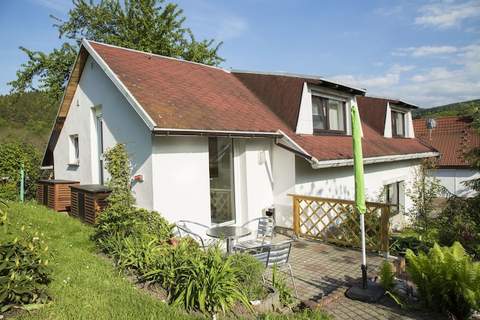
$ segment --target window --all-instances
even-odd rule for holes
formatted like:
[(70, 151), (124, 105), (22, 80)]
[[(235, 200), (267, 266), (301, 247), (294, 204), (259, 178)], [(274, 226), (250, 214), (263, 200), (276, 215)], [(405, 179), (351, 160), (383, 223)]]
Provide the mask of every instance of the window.
[(387, 203), (392, 205), (391, 208), (391, 212), (392, 214), (396, 214), (400, 212), (401, 208), (401, 207), (404, 203), (403, 199), (404, 195), (403, 188), (403, 181), (399, 181), (394, 183), (385, 186), (386, 196), (386, 201)]
[(316, 96), (312, 96), (312, 106), (313, 124), (313, 128), (314, 132), (324, 132), (326, 131), (334, 133), (345, 133), (345, 104), (343, 101), (327, 98)]
[(70, 147), (69, 164), (72, 165), (79, 165), (79, 140), (78, 135), (70, 135)]
[(391, 113), (392, 123), (392, 134), (393, 136), (397, 136), (404, 137), (405, 135), (405, 114), (401, 112), (396, 111), (392, 111)]
[(234, 177), (233, 154), (233, 140), (228, 138), (212, 137), (208, 138), (209, 152), (210, 186), (210, 195), (211, 217), (212, 223), (220, 224), (233, 221), (235, 220), (234, 189)]

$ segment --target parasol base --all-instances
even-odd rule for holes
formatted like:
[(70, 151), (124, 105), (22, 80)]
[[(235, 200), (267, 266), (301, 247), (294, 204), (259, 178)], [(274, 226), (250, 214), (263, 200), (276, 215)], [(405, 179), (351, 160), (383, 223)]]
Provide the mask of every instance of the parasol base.
[(366, 290), (360, 286), (354, 286), (348, 289), (345, 294), (348, 298), (361, 301), (370, 303), (374, 303), (381, 299), (385, 295), (385, 290), (376, 282), (369, 281)]

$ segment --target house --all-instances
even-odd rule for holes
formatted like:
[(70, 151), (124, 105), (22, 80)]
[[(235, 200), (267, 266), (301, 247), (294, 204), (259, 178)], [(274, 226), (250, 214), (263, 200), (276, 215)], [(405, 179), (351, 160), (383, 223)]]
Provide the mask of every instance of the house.
[(79, 180), (83, 184), (102, 184), (109, 178), (103, 163), (103, 152), (117, 143), (126, 143), (135, 177), (132, 188), (139, 206), (158, 211), (171, 221), (182, 219), (194, 220), (208, 225), (233, 222), (240, 223), (262, 215), (267, 208), (275, 206), (277, 226), (292, 227), (292, 193), (335, 198), (352, 199), (354, 195), (352, 162), (350, 107), (358, 102), (363, 120), (363, 141), (367, 195), (371, 199), (376, 199), (387, 189), (391, 200), (406, 208), (411, 204), (403, 191), (412, 178), (411, 172), (423, 158), (438, 155), (434, 149), (421, 143), (415, 138), (411, 121), (411, 110), (414, 106), (398, 101), (363, 97), (365, 91), (319, 77), (289, 74), (234, 71), (84, 40), (71, 74), (45, 154), (43, 166), (53, 165), (55, 179)]
[(472, 169), (465, 158), (465, 154), (473, 148), (480, 148), (480, 136), (471, 125), (473, 119), (466, 117), (442, 117), (434, 119), (414, 119), (414, 129), (418, 138), (437, 149), (441, 154), (436, 169), (431, 172), (449, 192), (458, 196), (471, 196), (476, 195), (474, 191), (463, 183), (467, 181), (480, 178), (480, 173)]

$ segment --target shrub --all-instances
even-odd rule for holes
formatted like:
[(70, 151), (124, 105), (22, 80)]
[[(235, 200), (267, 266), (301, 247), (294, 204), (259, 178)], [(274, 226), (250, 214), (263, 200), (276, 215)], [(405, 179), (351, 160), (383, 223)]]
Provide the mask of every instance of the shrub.
[(428, 307), (441, 311), (445, 311), (459, 319), (467, 319), (472, 310), (480, 307), (480, 263), (473, 263), (460, 243), (456, 242), (450, 247), (441, 247), (435, 244), (433, 248), (429, 251), (428, 255), (421, 252), (416, 256), (411, 250), (407, 250), (407, 271), (417, 287), (421, 298)]
[(385, 260), (384, 260), (381, 266), (379, 274), (380, 276), (380, 283), (384, 290), (389, 291), (393, 290), (394, 284), (394, 274), (392, 265), (389, 261)]
[(434, 243), (437, 238), (436, 229), (431, 228), (426, 232), (422, 232), (422, 234), (412, 230), (404, 230), (400, 233), (394, 234), (390, 237), (390, 254), (397, 256), (404, 256), (407, 249), (412, 250), (415, 254), (421, 251), (427, 253), (431, 247), (432, 248)]
[(48, 268), (48, 261), (43, 257), (47, 249), (39, 238), (37, 233), (35, 236), (28, 236), (23, 240), (15, 240), (11, 242), (7, 242), (0, 245), (0, 313), (4, 312), (15, 306), (32, 304), (45, 303), (49, 298), (46, 290), (46, 286), (50, 281), (50, 271)]
[(0, 177), (5, 177), (9, 178), (6, 182), (0, 183), (0, 198), (7, 200), (17, 200), (19, 192), (20, 170), (22, 162), (24, 166), (25, 176), (25, 194), (26, 198), (32, 198), (35, 196), (36, 188), (36, 182), (40, 176), (40, 172), (39, 168), (40, 164), (40, 153), (36, 150), (34, 146), (24, 143), (11, 142), (0, 144)]
[(274, 266), (272, 272), (272, 286), (276, 289), (279, 294), (280, 298), (280, 302), (285, 306), (289, 306), (293, 304), (294, 300), (292, 290), (287, 284), (283, 275), (283, 274), (279, 273), (277, 268), (278, 267)]
[(452, 197), (447, 201), (447, 205), (437, 218), (437, 224), (439, 232), (439, 240), (440, 244), (450, 246), (456, 241), (460, 242), (467, 252), (475, 256), (476, 259), (480, 259), (480, 198), (477, 197), (464, 199), (456, 197)]
[(329, 315), (322, 311), (318, 310), (304, 309), (304, 310), (290, 314), (276, 314), (272, 313), (266, 314), (259, 316), (258, 320), (326, 320), (333, 319)]
[(262, 276), (265, 270), (264, 264), (263, 264), (250, 254), (242, 253), (236, 253), (238, 254), (231, 255), (230, 258), (232, 264), (235, 270), (237, 278), (240, 284), (240, 290), (247, 296), (249, 300), (253, 300), (262, 299), (265, 295), (265, 289), (263, 284), (263, 280)]

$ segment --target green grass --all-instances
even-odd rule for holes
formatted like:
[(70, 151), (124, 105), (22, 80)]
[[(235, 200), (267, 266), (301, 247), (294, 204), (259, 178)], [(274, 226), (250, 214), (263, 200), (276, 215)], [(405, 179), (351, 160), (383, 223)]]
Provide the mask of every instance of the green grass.
[(30, 314), (22, 313), (16, 318), (21, 319), (179, 319), (198, 319), (168, 305), (138, 289), (115, 269), (111, 262), (98, 256), (96, 248), (90, 238), (93, 228), (63, 214), (55, 212), (33, 203), (19, 204), (10, 202), (8, 210), (8, 225), (5, 232), (0, 229), (0, 241), (12, 239), (22, 234), (21, 227), (25, 226), (27, 230), (43, 232), (43, 238), (49, 247), (49, 259), (53, 280), (49, 287), (49, 292), (54, 299), (50, 304)]

